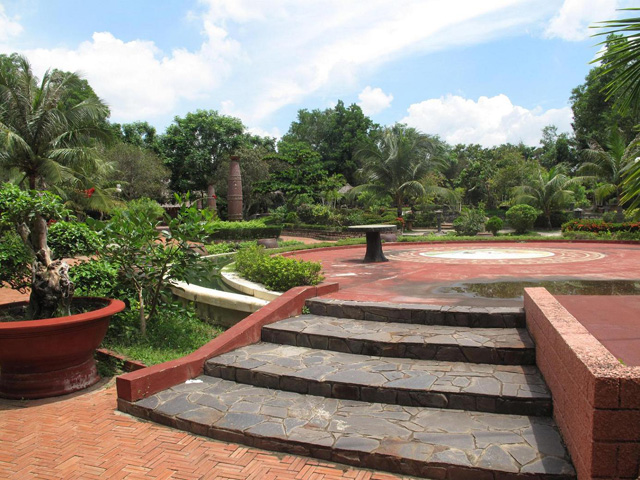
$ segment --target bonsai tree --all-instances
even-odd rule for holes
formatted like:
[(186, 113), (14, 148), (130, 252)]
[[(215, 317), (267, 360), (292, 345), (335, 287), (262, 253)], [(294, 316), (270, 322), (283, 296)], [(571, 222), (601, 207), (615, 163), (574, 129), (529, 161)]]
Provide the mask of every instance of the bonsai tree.
[(47, 242), (48, 221), (60, 219), (68, 214), (59, 197), (49, 192), (40, 192), (33, 190), (21, 190), (17, 185), (5, 184), (0, 189), (0, 225), (3, 235), (0, 253), (0, 280), (7, 283), (13, 288), (23, 291), (30, 286), (29, 316), (33, 319), (49, 318), (68, 309), (73, 290), (73, 285), (68, 276), (69, 266), (60, 259), (54, 260)]

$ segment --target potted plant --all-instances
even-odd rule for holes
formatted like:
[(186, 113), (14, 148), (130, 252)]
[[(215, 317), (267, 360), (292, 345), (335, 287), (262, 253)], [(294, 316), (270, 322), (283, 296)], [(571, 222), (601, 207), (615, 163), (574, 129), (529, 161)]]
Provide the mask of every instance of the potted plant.
[(69, 265), (61, 259), (54, 259), (47, 242), (48, 223), (68, 214), (59, 197), (45, 191), (23, 190), (13, 184), (4, 184), (0, 189), (0, 227), (3, 239), (0, 254), (0, 280), (21, 291), (31, 290), (29, 301), (5, 304), (0, 307), (0, 396), (11, 398), (37, 398), (65, 394), (90, 386), (99, 380), (93, 354), (105, 335), (111, 316), (124, 309), (124, 303), (118, 300), (84, 298), (73, 302), (73, 285), (68, 276)]

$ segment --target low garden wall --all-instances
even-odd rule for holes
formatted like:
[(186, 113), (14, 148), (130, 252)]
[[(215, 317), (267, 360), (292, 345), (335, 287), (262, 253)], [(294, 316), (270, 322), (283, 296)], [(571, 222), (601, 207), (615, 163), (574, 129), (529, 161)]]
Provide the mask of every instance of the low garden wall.
[(625, 366), (612, 354), (544, 288), (527, 288), (525, 292), (525, 309), (528, 328), (536, 344), (536, 361), (552, 393), (554, 417), (562, 433), (580, 479), (638, 479), (640, 464), (640, 367)]

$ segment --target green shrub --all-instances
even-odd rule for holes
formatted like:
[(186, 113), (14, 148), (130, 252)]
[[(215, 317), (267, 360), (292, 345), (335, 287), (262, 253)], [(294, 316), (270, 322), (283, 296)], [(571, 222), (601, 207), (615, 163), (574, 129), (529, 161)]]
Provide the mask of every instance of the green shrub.
[(572, 231), (576, 231), (589, 232), (601, 234), (606, 233), (629, 232), (640, 232), (640, 222), (612, 223), (606, 222), (602, 220), (581, 220), (577, 219), (564, 223), (562, 227), (563, 232)]
[[(555, 211), (551, 213), (550, 219), (552, 228), (560, 228), (562, 224), (572, 219), (574, 216), (573, 212)], [(548, 225), (547, 217), (539, 213), (539, 214), (534, 223), (534, 228), (547, 229)]]
[(516, 234), (523, 234), (532, 229), (539, 213), (534, 207), (524, 204), (518, 204), (510, 208), (506, 213), (506, 218), (510, 226), (514, 229)]
[(267, 288), (277, 291), (286, 291), (296, 286), (305, 285), (316, 285), (324, 278), (320, 275), (321, 264), (317, 262), (309, 262), (281, 256), (271, 256), (265, 252), (263, 247), (249, 247), (238, 252), (236, 256), (236, 271), (246, 279), (264, 284)]
[[(69, 275), (75, 287), (75, 293), (80, 295), (116, 298), (122, 298), (123, 291), (121, 286), (118, 281), (118, 268), (114, 265), (104, 260), (92, 260), (74, 265), (70, 268)], [(134, 296), (133, 290), (130, 294), (124, 296)]]
[(602, 219), (603, 221), (609, 223), (614, 223), (616, 220), (617, 212), (613, 211), (609, 211), (604, 213), (603, 212)]
[(569, 240), (595, 240), (599, 238), (599, 234), (593, 232), (579, 231), (566, 231), (562, 233), (562, 237)]
[(159, 203), (154, 200), (147, 198), (140, 198), (127, 202), (126, 209), (133, 215), (141, 216), (152, 221), (159, 220), (163, 218), (165, 211)]
[(209, 240), (252, 240), (262, 238), (275, 238), (279, 237), (282, 229), (282, 225), (266, 225), (263, 220), (249, 220), (251, 221), (235, 222), (216, 221), (208, 226), (214, 231), (208, 236)]
[(461, 214), (454, 220), (453, 225), (457, 235), (468, 236), (475, 236), (479, 232), (483, 230), (485, 221), (485, 216), (483, 208), (472, 209), (464, 207), (462, 210)]
[(633, 231), (619, 231), (621, 232), (616, 232), (613, 236), (614, 240), (635, 241), (640, 241), (640, 232), (636, 231), (632, 232)]
[(309, 224), (326, 225), (331, 225), (336, 224), (337, 218), (332, 209), (323, 205), (300, 204), (296, 210), (297, 215), (301, 222)]
[(86, 224), (75, 222), (60, 221), (50, 225), (48, 233), (48, 245), (53, 251), (55, 257), (62, 258), (73, 257), (77, 255), (90, 254), (94, 253), (100, 246), (99, 236), (89, 228)]
[(490, 232), (495, 236), (497, 235), (498, 231), (502, 229), (503, 227), (503, 220), (496, 216), (492, 216), (489, 220), (488, 219), (485, 225), (486, 230)]
[(30, 265), (32, 258), (19, 235), (12, 231), (4, 231), (0, 237), (0, 282), (6, 282), (14, 289), (22, 291), (31, 284), (31, 270)]

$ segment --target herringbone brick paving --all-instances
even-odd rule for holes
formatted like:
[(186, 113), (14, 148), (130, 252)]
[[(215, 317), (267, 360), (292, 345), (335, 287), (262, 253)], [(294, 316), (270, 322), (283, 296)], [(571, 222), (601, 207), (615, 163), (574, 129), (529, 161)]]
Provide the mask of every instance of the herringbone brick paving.
[(53, 400), (27, 401), (0, 400), (0, 479), (44, 479), (48, 480), (89, 479), (146, 479), (287, 480), (397, 480), (404, 477), (343, 466), (291, 455), (279, 455), (247, 447), (219, 442), (132, 418), (116, 411), (116, 390), (112, 382), (87, 392)]

